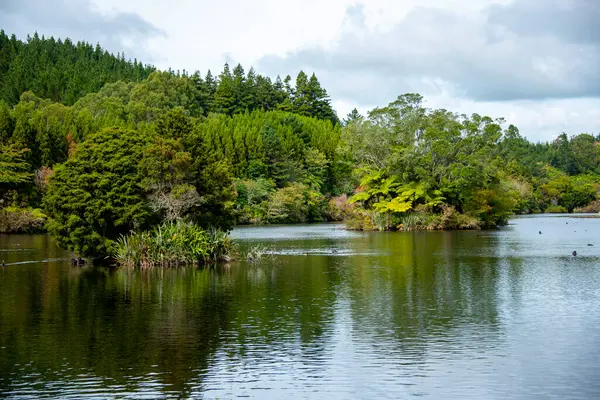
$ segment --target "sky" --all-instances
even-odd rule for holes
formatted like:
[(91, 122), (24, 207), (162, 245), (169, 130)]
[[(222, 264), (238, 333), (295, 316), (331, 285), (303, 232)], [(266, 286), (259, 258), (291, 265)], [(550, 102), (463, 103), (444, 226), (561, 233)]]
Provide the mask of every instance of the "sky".
[(416, 92), (425, 96), (425, 106), (469, 114), (476, 113), (505, 118), (508, 123), (515, 124), (523, 135), (534, 141), (553, 140), (558, 134), (600, 133), (600, 0), (222, 0), (218, 2), (205, 0), (0, 0), (0, 28), (21, 38), (36, 31), (41, 35), (84, 40), (165, 69), (220, 72), (225, 62), (242, 64), (247, 71), (252, 65), (259, 73), (273, 77), (290, 74), (293, 78), (301, 70), (315, 73), (331, 97), (333, 106), (342, 118), (355, 106), (363, 114), (377, 106), (384, 106), (403, 93)]

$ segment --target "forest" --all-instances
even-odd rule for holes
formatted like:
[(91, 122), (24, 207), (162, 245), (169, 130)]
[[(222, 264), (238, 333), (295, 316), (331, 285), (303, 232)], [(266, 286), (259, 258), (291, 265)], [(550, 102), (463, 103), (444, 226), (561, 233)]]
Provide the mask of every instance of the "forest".
[(295, 223), (344, 220), (349, 230), (482, 229), (504, 225), (513, 213), (600, 212), (600, 135), (591, 132), (572, 135), (557, 132), (555, 141), (531, 143), (502, 118), (457, 114), (448, 110), (426, 108), (421, 94), (408, 93), (361, 116), (356, 109), (340, 120), (331, 105), (331, 99), (314, 74), (272, 79), (237, 65), (232, 69), (227, 63), (218, 75), (159, 70), (86, 43), (33, 36), (23, 42), (1, 31), (0, 44), (0, 232), (49, 232), (62, 246), (88, 258), (111, 257), (132, 265), (172, 265), (231, 258), (235, 253), (226, 233), (235, 224)]

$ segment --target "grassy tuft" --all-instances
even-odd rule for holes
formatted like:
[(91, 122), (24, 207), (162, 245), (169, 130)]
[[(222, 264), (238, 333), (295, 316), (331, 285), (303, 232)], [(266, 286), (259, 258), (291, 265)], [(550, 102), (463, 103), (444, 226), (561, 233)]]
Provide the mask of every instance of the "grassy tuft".
[(166, 222), (149, 232), (134, 233), (119, 238), (113, 252), (113, 256), (121, 266), (146, 268), (155, 266), (172, 267), (196, 264), (207, 264), (222, 261), (228, 261), (232, 259), (236, 251), (235, 245), (227, 233), (215, 228), (205, 230), (190, 222), (179, 221), (175, 222)]

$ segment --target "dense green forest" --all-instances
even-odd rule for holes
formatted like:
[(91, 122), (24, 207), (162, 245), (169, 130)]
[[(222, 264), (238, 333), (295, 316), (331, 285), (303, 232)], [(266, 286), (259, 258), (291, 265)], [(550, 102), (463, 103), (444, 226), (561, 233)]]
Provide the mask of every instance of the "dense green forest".
[(385, 107), (372, 110), (366, 119), (356, 115), (343, 131), (340, 149), (354, 167), (354, 175), (358, 180), (357, 187), (349, 202), (353, 207), (349, 214), (348, 226), (359, 229), (466, 229), (495, 227), (506, 223), (509, 216), (516, 213), (600, 211), (598, 196), (600, 192), (600, 137), (582, 133), (569, 138), (564, 133), (551, 143), (532, 143), (523, 138), (514, 124), (506, 126), (505, 121), (475, 114), (469, 116), (456, 114), (446, 110), (433, 110), (422, 107), (423, 98), (417, 94), (405, 94)]
[[(38, 97), (70, 106), (86, 95), (100, 91), (107, 83), (120, 82), (139, 82), (148, 78), (155, 68), (137, 61), (126, 60), (123, 54), (112, 55), (98, 45), (94, 46), (85, 42), (72, 43), (70, 39), (60, 40), (41, 38), (36, 33), (25, 42), (20, 41), (13, 34), (10, 38), (0, 29), (0, 99), (10, 106), (16, 105), (25, 91), (32, 91)], [(232, 71), (226, 63), (221, 75), (214, 77), (209, 69), (204, 77), (197, 71), (191, 76), (185, 71), (166, 71), (170, 76), (187, 79), (177, 87), (184, 90), (179, 100), (194, 116), (220, 113), (231, 115), (256, 110), (280, 110), (338, 122), (337, 116), (331, 106), (328, 94), (322, 87), (314, 74), (309, 77), (301, 71), (294, 82), (288, 74), (283, 80), (278, 76), (274, 81), (257, 73), (251, 68), (247, 74), (239, 63)]]
[(124, 54), (112, 55), (98, 45), (94, 46), (84, 42), (72, 43), (70, 39), (60, 40), (40, 38), (36, 33), (25, 42), (18, 40), (13, 34), (10, 38), (0, 29), (0, 99), (11, 106), (17, 104), (23, 92), (31, 90), (42, 98), (67, 105), (71, 105), (86, 94), (99, 91), (106, 83), (118, 81), (142, 81), (156, 68), (136, 61), (125, 60)]
[(513, 213), (600, 211), (600, 137), (583, 133), (569, 137), (563, 133), (550, 143), (531, 143), (502, 119), (425, 108), (420, 94), (404, 94), (388, 105), (361, 115), (355, 110), (340, 122), (316, 76), (300, 71), (293, 82), (291, 77), (271, 79), (237, 65), (232, 71), (227, 63), (220, 75), (166, 71), (162, 72), (88, 44), (33, 37), (24, 42), (0, 33), (0, 51), (0, 232), (23, 232), (47, 229), (63, 246), (85, 256), (102, 256), (119, 253), (134, 258), (165, 245), (159, 257), (170, 261), (211, 258), (200, 250), (184, 252), (182, 243), (165, 242), (163, 232), (177, 230), (199, 249), (230, 245), (214, 228), (227, 229), (237, 223), (285, 223), (345, 220), (350, 229), (475, 229), (502, 226)]

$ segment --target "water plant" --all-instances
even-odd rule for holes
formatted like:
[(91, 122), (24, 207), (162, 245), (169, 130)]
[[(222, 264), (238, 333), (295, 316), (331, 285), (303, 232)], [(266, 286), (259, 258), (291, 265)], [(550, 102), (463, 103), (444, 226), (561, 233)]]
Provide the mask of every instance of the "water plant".
[(236, 247), (228, 233), (216, 228), (205, 230), (193, 223), (186, 221), (170, 221), (162, 224), (150, 231), (129, 234), (121, 236), (117, 241), (112, 256), (122, 266), (147, 268), (156, 266), (169, 267), (198, 264), (206, 264), (231, 260), (236, 252)]
[(246, 259), (248, 262), (255, 263), (261, 261), (265, 256), (269, 255), (268, 250), (265, 246), (260, 245), (256, 245), (251, 247), (248, 251), (246, 255)]

